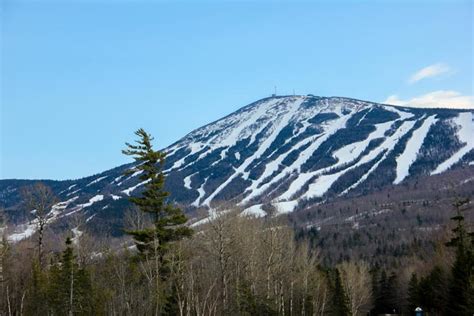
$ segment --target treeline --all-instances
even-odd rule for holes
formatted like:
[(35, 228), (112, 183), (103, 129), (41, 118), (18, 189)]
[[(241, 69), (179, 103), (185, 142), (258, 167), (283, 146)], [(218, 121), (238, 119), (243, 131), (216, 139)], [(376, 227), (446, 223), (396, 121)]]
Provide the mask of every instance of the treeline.
[[(125, 232), (133, 237), (134, 245), (127, 244), (118, 249), (104, 247), (98, 250), (84, 232), (66, 240), (61, 251), (56, 251), (45, 242), (47, 214), (54, 200), (50, 191), (42, 185), (25, 191), (25, 200), (34, 210), (37, 233), (29, 240), (13, 245), (3, 242), (0, 251), (0, 306), (2, 315), (335, 315), (413, 314), (415, 307), (421, 307), (431, 315), (471, 315), (474, 310), (474, 237), (465, 223), (463, 213), (470, 205), (468, 200), (461, 200), (455, 203), (456, 214), (453, 218), (455, 226), (444, 260), (429, 262), (414, 261), (412, 265), (397, 267), (371, 266), (363, 261), (344, 261), (332, 266), (326, 265), (315, 243), (295, 233), (293, 228), (283, 219), (272, 217), (261, 219), (242, 216), (237, 212), (225, 211), (211, 215), (206, 223), (193, 229), (186, 225), (186, 218), (179, 208), (168, 202), (168, 193), (163, 190), (164, 178), (161, 168), (164, 162), (164, 153), (152, 150), (151, 135), (139, 129), (137, 145), (128, 144), (124, 153), (134, 157), (136, 164), (130, 172), (141, 171), (140, 180), (146, 183), (142, 195), (130, 199), (136, 207), (130, 214), (130, 228)], [(449, 253), (454, 253), (453, 260), (449, 260)]]
[(473, 304), (472, 243), (469, 249), (462, 250), (460, 244), (456, 247), (458, 254), (452, 267), (435, 266), (431, 271), (413, 274), (408, 284), (401, 276), (407, 270), (387, 271), (380, 267), (371, 267), (363, 262), (344, 262), (334, 267), (323, 267), (317, 250), (310, 248), (307, 242), (297, 242), (292, 229), (277, 219), (260, 220), (227, 213), (216, 217), (194, 233), (193, 237), (172, 243), (162, 259), (144, 258), (134, 249), (109, 250), (102, 253), (88, 253), (81, 244), (81, 239), (72, 242), (68, 239), (61, 253), (47, 253), (48, 263), (40, 267), (36, 250), (27, 246), (32, 243), (5, 247), (2, 258), (3, 272), (1, 309), (3, 315), (359, 315), (389, 313), (402, 313), (409, 316), (416, 307), (421, 307), (431, 315), (471, 315)]

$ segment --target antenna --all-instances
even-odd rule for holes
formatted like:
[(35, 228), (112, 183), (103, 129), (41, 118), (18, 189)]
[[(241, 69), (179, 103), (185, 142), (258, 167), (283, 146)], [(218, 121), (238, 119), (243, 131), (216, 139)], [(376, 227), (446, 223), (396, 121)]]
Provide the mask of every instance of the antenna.
[(272, 97), (275, 97), (277, 93), (277, 89), (275, 85), (274, 87), (274, 94), (273, 92)]

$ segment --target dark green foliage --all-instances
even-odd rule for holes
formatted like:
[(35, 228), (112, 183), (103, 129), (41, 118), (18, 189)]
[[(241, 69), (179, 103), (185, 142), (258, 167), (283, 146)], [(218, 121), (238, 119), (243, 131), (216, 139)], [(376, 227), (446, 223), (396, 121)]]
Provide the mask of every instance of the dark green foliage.
[(347, 127), (337, 131), (319, 146), (304, 163), (301, 167), (301, 171), (305, 172), (309, 170), (316, 170), (321, 168), (328, 167), (337, 162), (334, 157), (330, 154), (348, 144), (366, 139), (369, 134), (375, 130), (375, 127), (371, 125), (358, 125), (356, 126)]
[(308, 120), (309, 123), (318, 125), (330, 120), (333, 120), (339, 118), (339, 116), (335, 113), (319, 113), (312, 118)]
[(331, 315), (338, 316), (345, 316), (350, 315), (349, 302), (347, 295), (342, 284), (341, 277), (338, 269), (335, 269), (334, 273), (334, 277), (332, 293), (332, 300), (333, 307), (332, 305)]
[(27, 313), (33, 315), (46, 315), (48, 312), (48, 305), (43, 303), (48, 300), (48, 277), (47, 273), (42, 270), (39, 263), (36, 259), (33, 263), (32, 272), (32, 282), (30, 290), (31, 296), (30, 304), (28, 304), (27, 309)]
[(408, 304), (407, 308), (411, 316), (414, 312), (416, 308), (421, 306), (422, 294), (420, 291), (419, 282), (416, 274), (414, 273), (413, 273), (410, 279), (408, 286)]
[(137, 145), (127, 144), (128, 149), (123, 150), (123, 154), (131, 156), (135, 159), (136, 166), (128, 172), (134, 172), (141, 171), (140, 180), (146, 182), (145, 189), (140, 197), (131, 197), (130, 201), (138, 207), (141, 211), (151, 215), (155, 227), (146, 228), (127, 232), (133, 236), (138, 249), (143, 256), (148, 257), (152, 257), (159, 256), (161, 259), (166, 252), (171, 242), (179, 240), (185, 237), (191, 236), (192, 232), (190, 228), (183, 226), (187, 220), (181, 209), (168, 202), (169, 193), (164, 190), (165, 177), (162, 171), (165, 161), (165, 153), (153, 149), (152, 143), (153, 138), (141, 128), (135, 133), (140, 139), (136, 141)]
[(242, 194), (245, 190), (251, 183), (251, 181), (250, 180), (246, 180), (240, 175), (236, 177), (223, 189), (223, 190), (216, 195), (216, 200), (228, 201)]
[(439, 121), (433, 125), (432, 125), (427, 135), (424, 140), (416, 161), (410, 166), (409, 173), (418, 175), (423, 174), (427, 174), (432, 171), (441, 163), (453, 155), (452, 154), (458, 150), (463, 146), (457, 138), (455, 128), (446, 121)]
[(89, 274), (87, 270), (80, 267), (76, 261), (70, 238), (66, 239), (66, 248), (63, 252), (59, 262), (54, 265), (50, 271), (50, 284), (48, 294), (50, 308), (54, 315), (66, 315), (70, 314), (77, 315), (90, 315), (94, 314), (93, 309), (93, 290)]
[(396, 120), (400, 117), (397, 113), (390, 111), (386, 110), (379, 106), (377, 106), (373, 108), (366, 114), (364, 118), (359, 124), (378, 124)]
[(446, 315), (471, 315), (474, 311), (474, 241), (473, 234), (468, 232), (465, 226), (463, 213), (470, 208), (470, 203), (469, 199), (455, 201), (454, 206), (457, 214), (451, 219), (456, 222), (456, 226), (453, 230), (454, 236), (446, 245), (456, 248), (456, 254), (455, 261), (452, 268), (452, 275), (449, 290), (449, 303), (447, 307)]
[(431, 311), (434, 313), (439, 313), (444, 314), (444, 310), (446, 306), (447, 302), (447, 290), (448, 282), (446, 274), (442, 267), (436, 266), (427, 277), (421, 280), (420, 285), (420, 293), (422, 293), (422, 306), (425, 311)]
[(375, 302), (374, 310), (375, 314), (387, 314), (396, 313), (399, 309), (397, 305), (397, 279), (395, 274), (393, 272), (388, 278), (385, 270), (383, 270), (378, 278), (376, 272), (373, 286), (373, 290)]
[(426, 312), (437, 314), (444, 314), (444, 312), (448, 303), (447, 299), (448, 293), (447, 294), (448, 281), (446, 272), (439, 266), (435, 266), (431, 271), (429, 275), (418, 280), (416, 274), (413, 274), (408, 285), (408, 309), (410, 314), (414, 314), (415, 308), (420, 307)]
[(334, 195), (342, 193), (346, 189), (352, 185), (356, 183), (381, 159), (383, 158), (384, 152), (383, 152), (376, 157), (376, 158), (349, 171), (341, 175), (334, 183), (331, 187), (328, 193)]

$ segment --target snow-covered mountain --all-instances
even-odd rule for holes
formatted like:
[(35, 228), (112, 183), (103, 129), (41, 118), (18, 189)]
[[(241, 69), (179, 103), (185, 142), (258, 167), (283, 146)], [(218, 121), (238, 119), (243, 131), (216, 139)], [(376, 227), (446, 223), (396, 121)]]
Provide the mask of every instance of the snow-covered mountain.
[[(223, 202), (239, 205), (247, 213), (264, 216), (269, 208), (278, 213), (292, 212), (311, 204), (342, 196), (367, 193), (387, 185), (403, 183), (406, 179), (429, 174), (438, 174), (457, 166), (474, 164), (474, 112), (466, 110), (434, 109), (419, 109), (386, 105), (340, 97), (282, 96), (266, 98), (251, 104), (217, 121), (195, 130), (167, 148), (167, 162), (165, 168), (167, 175), (167, 186), (176, 202), (187, 208), (209, 208)], [(66, 219), (72, 214), (81, 215), (87, 224), (104, 221), (113, 227), (119, 227), (122, 214), (127, 205), (127, 197), (140, 192), (144, 183), (140, 182), (138, 173), (126, 176), (122, 175), (131, 165), (124, 165), (87, 178), (71, 181), (53, 181), (46, 183), (53, 188), (62, 201), (51, 210), (51, 222)], [(15, 224), (28, 223), (28, 210), (20, 211), (18, 188), (30, 182), (17, 180), (0, 180), (0, 200)], [(16, 234), (11, 235), (11, 239), (18, 240), (32, 233), (34, 224), (18, 226)]]

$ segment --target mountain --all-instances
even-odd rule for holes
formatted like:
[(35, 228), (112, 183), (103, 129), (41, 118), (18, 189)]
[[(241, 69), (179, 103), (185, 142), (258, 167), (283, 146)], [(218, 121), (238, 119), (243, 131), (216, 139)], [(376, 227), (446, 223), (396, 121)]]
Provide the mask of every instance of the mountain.
[[(223, 118), (193, 131), (177, 142), (164, 149), (168, 153), (165, 168), (167, 176), (166, 186), (175, 201), (180, 204), (191, 214), (198, 208), (209, 209), (224, 202), (228, 205), (238, 205), (248, 214), (262, 216), (269, 212), (284, 214), (307, 208), (318, 203), (331, 201), (339, 198), (365, 195), (385, 187), (400, 184), (415, 178), (441, 174), (448, 170), (464, 166), (470, 168), (474, 165), (474, 110), (426, 109), (393, 106), (341, 97), (308, 96), (275, 96), (254, 102)], [(139, 179), (139, 173), (125, 176), (124, 172), (133, 165), (128, 164), (83, 179), (66, 181), (45, 181), (62, 201), (54, 206), (50, 214), (50, 224), (63, 225), (72, 215), (83, 217), (83, 225), (93, 233), (102, 234), (105, 228), (113, 235), (121, 235), (124, 211), (129, 205), (126, 197), (139, 193), (144, 184)], [(19, 188), (34, 181), (22, 180), (0, 180), (0, 204), (5, 209), (10, 225), (10, 239), (15, 241), (25, 238), (34, 233), (34, 223), (30, 223), (32, 215), (20, 204)]]

